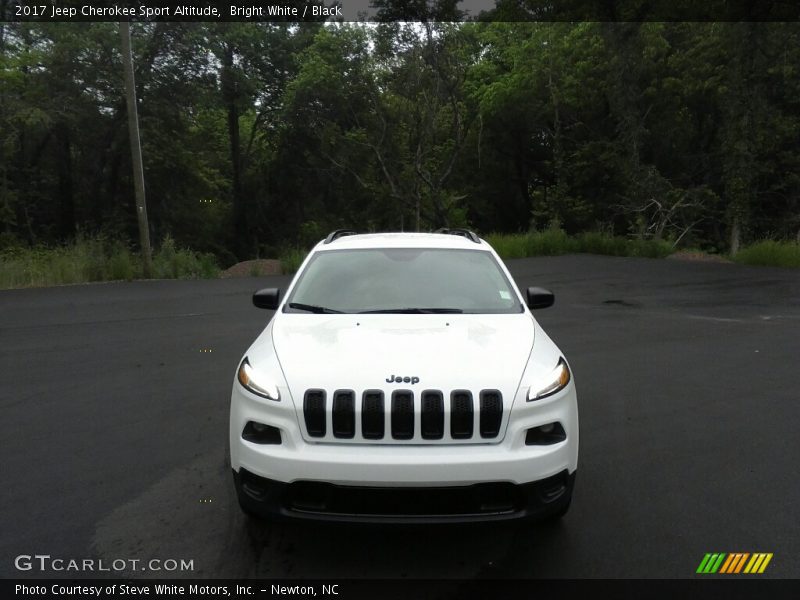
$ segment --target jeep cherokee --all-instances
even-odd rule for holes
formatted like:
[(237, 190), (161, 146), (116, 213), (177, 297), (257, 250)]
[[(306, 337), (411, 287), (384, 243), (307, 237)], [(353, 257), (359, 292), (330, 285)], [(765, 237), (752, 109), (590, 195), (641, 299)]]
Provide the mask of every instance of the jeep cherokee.
[(278, 289), (264, 289), (253, 294), (254, 305), (275, 311), (274, 316), (240, 361), (233, 383), (230, 413), (230, 457), (238, 500), (245, 513), (268, 518), (286, 517), (347, 521), (388, 522), (447, 522), (561, 517), (569, 507), (577, 468), (578, 448), (578, 415), (575, 382), (567, 361), (530, 312), (554, 304), (551, 292), (530, 286), (524, 299), (502, 261), (490, 246), (468, 230), (447, 229), (434, 233), (357, 234), (343, 229), (332, 233), (308, 254), (282, 299)]

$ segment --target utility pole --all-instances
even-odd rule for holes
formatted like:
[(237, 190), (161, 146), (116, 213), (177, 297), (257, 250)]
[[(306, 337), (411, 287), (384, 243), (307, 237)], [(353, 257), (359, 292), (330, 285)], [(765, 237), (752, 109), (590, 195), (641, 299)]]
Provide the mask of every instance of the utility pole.
[(128, 21), (121, 21), (119, 25), (122, 47), (122, 59), (125, 75), (126, 100), (134, 182), (140, 243), (143, 258), (144, 276), (148, 278), (152, 276), (152, 260), (146, 204), (143, 167), (138, 119), (138, 114), (135, 85), (131, 45), (130, 25)]

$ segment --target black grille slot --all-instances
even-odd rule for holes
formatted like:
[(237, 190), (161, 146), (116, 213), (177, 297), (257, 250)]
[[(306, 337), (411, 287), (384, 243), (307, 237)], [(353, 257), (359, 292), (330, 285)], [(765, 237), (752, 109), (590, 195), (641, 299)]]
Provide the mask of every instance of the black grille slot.
[(313, 437), (324, 437), (326, 433), (326, 394), (324, 390), (312, 389), (306, 391), (304, 397), (304, 415), (306, 427), (309, 435)]
[(368, 390), (363, 393), (362, 402), (362, 434), (365, 439), (381, 439), (384, 437), (385, 427), (384, 395), (382, 391), (376, 390)]
[(501, 393), (497, 390), (483, 390), (480, 394), (480, 434), (482, 438), (494, 438), (498, 435), (502, 419), (503, 411), (503, 403)]
[(426, 390), (421, 394), (421, 434), (423, 439), (442, 439), (444, 432), (444, 407), (443, 396), (440, 391)]
[(336, 390), (333, 395), (332, 418), (332, 428), (334, 436), (338, 438), (353, 438), (355, 434), (355, 393), (351, 390)]
[(465, 390), (456, 390), (451, 393), (451, 437), (454, 439), (468, 439), (472, 437), (473, 433), (473, 401), (471, 393)]
[(397, 390), (392, 393), (392, 403), (391, 418), (392, 438), (401, 440), (412, 439), (414, 435), (414, 411), (413, 392), (406, 390)]

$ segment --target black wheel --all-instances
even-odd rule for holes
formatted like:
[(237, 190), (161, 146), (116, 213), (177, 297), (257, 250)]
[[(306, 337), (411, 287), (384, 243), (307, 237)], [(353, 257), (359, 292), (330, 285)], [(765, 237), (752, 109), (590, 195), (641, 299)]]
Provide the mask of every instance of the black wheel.
[(244, 515), (250, 519), (260, 520), (260, 516), (255, 512), (248, 507), (245, 502), (243, 502), (241, 498), (238, 498), (238, 503), (241, 510)]
[(571, 505), (572, 495), (572, 491), (570, 490), (568, 495), (559, 508), (554, 512), (547, 517), (546, 517), (545, 521), (552, 522), (556, 522), (563, 518), (567, 513)]
[(238, 481), (234, 473), (234, 486), (238, 505), (243, 514), (247, 516), (249, 519), (258, 520), (262, 519), (261, 515), (252, 508), (250, 503), (241, 488), (241, 485)]
[(547, 516), (545, 520), (549, 522), (556, 522), (563, 518), (570, 509), (577, 472), (573, 472), (568, 478), (565, 492), (563, 497), (559, 501), (559, 505), (551, 514)]

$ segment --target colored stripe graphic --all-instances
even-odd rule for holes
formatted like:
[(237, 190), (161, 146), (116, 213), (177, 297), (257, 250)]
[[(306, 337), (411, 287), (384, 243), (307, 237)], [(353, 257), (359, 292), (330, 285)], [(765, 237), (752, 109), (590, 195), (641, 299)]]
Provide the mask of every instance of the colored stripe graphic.
[(716, 573), (726, 556), (726, 553), (707, 553), (698, 568), (696, 573), (711, 574)]
[(751, 558), (744, 570), (744, 573), (756, 573), (765, 555), (761, 553), (754, 553)]
[(773, 553), (706, 553), (696, 571), (696, 573), (703, 574), (738, 574), (742, 573), (749, 574), (757, 574), (764, 573), (767, 566), (773, 557)]
[(723, 564), (719, 572), (722, 573), (727, 573), (731, 565), (734, 561), (736, 557), (736, 554), (728, 554), (727, 558)]
[(759, 574), (764, 572), (767, 566), (771, 560), (773, 556), (773, 553), (767, 553), (758, 571)]
[(705, 569), (712, 555), (710, 553), (706, 553), (703, 559), (698, 567), (696, 571), (696, 573), (705, 573)]
[(748, 553), (740, 554), (740, 558), (736, 564), (735, 571), (732, 567), (731, 572), (734, 573), (740, 573), (747, 559), (751, 555)]
[(726, 555), (725, 553), (720, 553), (714, 564), (713, 564), (708, 572), (711, 573), (716, 573), (721, 565)]

